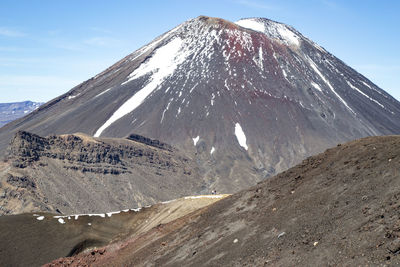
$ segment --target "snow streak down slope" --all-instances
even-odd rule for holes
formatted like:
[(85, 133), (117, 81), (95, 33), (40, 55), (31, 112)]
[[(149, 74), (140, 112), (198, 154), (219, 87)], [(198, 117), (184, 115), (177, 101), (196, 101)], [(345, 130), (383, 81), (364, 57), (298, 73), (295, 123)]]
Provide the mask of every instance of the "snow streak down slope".
[(133, 132), (169, 143), (196, 156), (204, 182), (204, 187), (225, 192), (231, 192), (252, 184), (263, 178), (292, 166), (308, 155), (314, 154), (337, 143), (365, 136), (400, 133), (400, 104), (392, 97), (319, 46), (303, 36), (290, 26), (269, 20), (257, 18), (246, 19), (233, 23), (220, 19), (201, 16), (183, 23), (115, 64), (105, 71), (44, 106), (36, 112), (0, 130), (0, 144), (3, 149), (9, 141), (10, 134), (19, 129), (28, 130), (42, 135), (80, 132), (103, 137), (124, 137)]
[(150, 82), (138, 92), (136, 93), (117, 110), (115, 112), (96, 132), (94, 136), (99, 137), (103, 131), (113, 123), (138, 107), (159, 85), (165, 78), (173, 73), (177, 66), (185, 60), (185, 55), (181, 53), (179, 55), (178, 53), (181, 46), (182, 40), (178, 38), (175, 38), (166, 45), (157, 50), (150, 60), (141, 66), (129, 75), (129, 80), (123, 83), (123, 84), (149, 73), (153, 73), (153, 75)]

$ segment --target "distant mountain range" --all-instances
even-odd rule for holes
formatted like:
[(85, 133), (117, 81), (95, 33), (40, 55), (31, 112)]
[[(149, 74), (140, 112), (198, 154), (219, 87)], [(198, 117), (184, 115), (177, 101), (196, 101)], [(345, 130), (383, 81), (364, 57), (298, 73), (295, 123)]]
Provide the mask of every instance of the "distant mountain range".
[(40, 102), (24, 101), (24, 102), (2, 103), (0, 103), (0, 127), (10, 122), (26, 115), (31, 112), (35, 110), (41, 105), (44, 104)]

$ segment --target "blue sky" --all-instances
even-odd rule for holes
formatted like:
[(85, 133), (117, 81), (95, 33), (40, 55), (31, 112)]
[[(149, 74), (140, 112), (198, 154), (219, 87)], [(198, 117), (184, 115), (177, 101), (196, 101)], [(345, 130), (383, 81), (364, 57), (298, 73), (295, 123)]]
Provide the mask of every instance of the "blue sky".
[(357, 0), (309, 0), (305, 1), (295, 0), (207, 0), (197, 1), (191, 0), (101, 1), (50, 0), (32, 1), (2, 0), (0, 4), (0, 102), (7, 102), (28, 100), (47, 101), (67, 91), (76, 85), (100, 72), (123, 57), (149, 42), (159, 35), (189, 19), (201, 15), (219, 17), (232, 21), (247, 17), (264, 17), (289, 24), (361, 73), (398, 99), (400, 99), (400, 53), (398, 48), (400, 41), (400, 1)]

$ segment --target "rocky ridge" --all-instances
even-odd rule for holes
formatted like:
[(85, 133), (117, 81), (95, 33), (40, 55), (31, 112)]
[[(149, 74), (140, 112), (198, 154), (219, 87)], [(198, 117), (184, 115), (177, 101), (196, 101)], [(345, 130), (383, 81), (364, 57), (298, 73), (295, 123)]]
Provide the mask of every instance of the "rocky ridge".
[(183, 196), (194, 192), (201, 193), (203, 186), (198, 178), (198, 171), (192, 159), (168, 145), (155, 140), (133, 135), (126, 139), (103, 139), (95, 138), (81, 134), (42, 137), (21, 130), (14, 136), (9, 149), (9, 157), (2, 165), (0, 178), (2, 193), (0, 200), (1, 213), (5, 214), (25, 212), (54, 211), (65, 213), (97, 212), (110, 209), (121, 209), (131, 206), (142, 206)]

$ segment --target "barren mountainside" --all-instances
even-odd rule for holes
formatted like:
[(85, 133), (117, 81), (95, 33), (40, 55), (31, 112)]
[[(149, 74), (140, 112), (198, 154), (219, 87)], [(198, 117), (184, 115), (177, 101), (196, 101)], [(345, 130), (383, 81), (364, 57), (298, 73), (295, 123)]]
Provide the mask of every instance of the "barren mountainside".
[(82, 134), (42, 137), (26, 132), (18, 132), (12, 140), (8, 159), (0, 164), (0, 214), (16, 214), (26, 212), (48, 211), (62, 213), (90, 213), (103, 212), (107, 210), (119, 210), (131, 207), (139, 207), (188, 195), (204, 193), (206, 187), (199, 178), (198, 169), (192, 159), (168, 145), (158, 141), (132, 134), (129, 139), (95, 138)]
[(256, 18), (243, 19), (234, 23), (221, 19), (201, 16), (185, 22), (124, 58), (106, 70), (46, 104), (31, 114), (0, 129), (0, 151), (4, 152), (12, 137), (19, 129), (43, 136), (81, 132), (91, 136), (125, 138), (132, 134), (138, 134), (169, 144), (186, 153), (196, 161), (202, 182), (209, 189), (215, 189), (221, 192), (235, 192), (297, 164), (306, 157), (318, 153), (331, 146), (365, 136), (395, 134), (400, 133), (400, 103), (347, 65), (288, 25), (266, 19)]
[(400, 136), (395, 136), (366, 138), (341, 145), (309, 158), (298, 165), (249, 189), (240, 192), (221, 200), (201, 211), (184, 217), (154, 229), (140, 236), (129, 237), (125, 240), (106, 247), (103, 255), (86, 252), (73, 257), (55, 260), (47, 266), (78, 266), (84, 264), (92, 266), (251, 266), (398, 266), (400, 262), (400, 218), (399, 214), (400, 200), (400, 181), (399, 177), (400, 159)]

